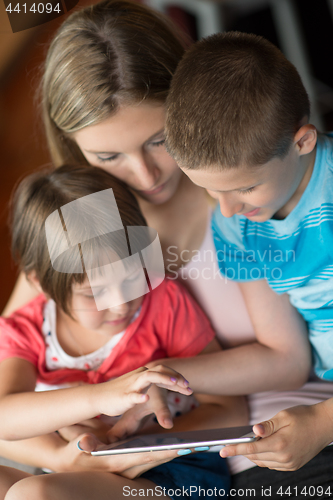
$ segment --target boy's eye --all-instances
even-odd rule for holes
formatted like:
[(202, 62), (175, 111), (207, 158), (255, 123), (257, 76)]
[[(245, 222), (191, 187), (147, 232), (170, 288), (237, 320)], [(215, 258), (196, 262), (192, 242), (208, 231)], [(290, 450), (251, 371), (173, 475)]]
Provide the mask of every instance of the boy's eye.
[(158, 141), (154, 142), (151, 143), (153, 147), (154, 146), (161, 146), (165, 144), (165, 138), (162, 139)]
[(237, 191), (242, 194), (247, 194), (252, 192), (252, 191), (256, 188), (252, 187), (245, 190), (243, 190)]

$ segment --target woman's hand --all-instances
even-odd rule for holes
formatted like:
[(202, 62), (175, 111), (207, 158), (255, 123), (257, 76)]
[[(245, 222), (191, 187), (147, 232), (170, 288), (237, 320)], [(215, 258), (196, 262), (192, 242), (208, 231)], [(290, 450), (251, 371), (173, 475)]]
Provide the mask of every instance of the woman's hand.
[(253, 431), (263, 439), (252, 443), (224, 447), (220, 453), (223, 458), (242, 454), (259, 466), (282, 471), (294, 471), (299, 469), (316, 455), (333, 440), (333, 399), (321, 403), (309, 406), (298, 406), (281, 411), (271, 419), (254, 426)]
[[(148, 470), (171, 460), (177, 457), (177, 450), (169, 451), (140, 453), (111, 456), (92, 456), (90, 452), (101, 447), (103, 444), (93, 434), (82, 434), (79, 438), (63, 445), (57, 452), (55, 472), (94, 471), (102, 471), (111, 472), (122, 476), (131, 479), (139, 476)], [(81, 449), (78, 448), (78, 443)]]

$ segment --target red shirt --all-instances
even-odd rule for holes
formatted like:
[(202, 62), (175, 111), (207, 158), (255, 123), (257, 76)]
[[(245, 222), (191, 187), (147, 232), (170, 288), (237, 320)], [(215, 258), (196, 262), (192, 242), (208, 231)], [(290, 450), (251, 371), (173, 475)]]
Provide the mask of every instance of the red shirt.
[(101, 383), (145, 365), (152, 360), (169, 357), (187, 357), (194, 356), (201, 352), (214, 337), (214, 333), (207, 318), (191, 296), (177, 281), (165, 279), (163, 283), (151, 292), (145, 295), (139, 316), (127, 328), (122, 338), (114, 348), (109, 356), (96, 371), (86, 371), (68, 368), (51, 371), (45, 367), (45, 344), (42, 332), (43, 312), (46, 299), (44, 295), (40, 295), (28, 304), (14, 313), (8, 318), (0, 318), (0, 361), (12, 357), (22, 358), (33, 364), (37, 368), (39, 382), (56, 385), (69, 382)]

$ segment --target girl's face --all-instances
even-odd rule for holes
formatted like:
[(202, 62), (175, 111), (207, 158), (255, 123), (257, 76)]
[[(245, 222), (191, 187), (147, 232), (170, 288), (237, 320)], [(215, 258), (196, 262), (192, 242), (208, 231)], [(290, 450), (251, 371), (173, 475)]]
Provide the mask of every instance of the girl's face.
[(142, 103), (137, 105), (123, 107), (114, 115), (100, 123), (86, 127), (74, 133), (73, 137), (87, 160), (91, 165), (100, 167), (123, 181), (141, 197), (153, 204), (161, 204), (167, 202), (176, 192), (182, 173), (175, 162), (166, 151), (165, 146), (164, 126), (165, 120), (165, 109), (163, 105), (152, 103)]
[[(83, 284), (72, 284), (71, 314), (79, 327), (89, 333), (97, 333), (109, 338), (118, 333), (126, 329), (132, 320), (134, 315), (142, 303), (143, 299), (144, 289), (141, 296), (129, 300), (128, 292), (128, 288), (143, 289), (142, 282), (146, 282), (145, 278), (142, 271), (134, 269), (114, 274), (111, 281), (108, 276), (93, 279), (89, 282), (87, 278)], [(72, 323), (71, 317), (66, 316), (66, 321)]]

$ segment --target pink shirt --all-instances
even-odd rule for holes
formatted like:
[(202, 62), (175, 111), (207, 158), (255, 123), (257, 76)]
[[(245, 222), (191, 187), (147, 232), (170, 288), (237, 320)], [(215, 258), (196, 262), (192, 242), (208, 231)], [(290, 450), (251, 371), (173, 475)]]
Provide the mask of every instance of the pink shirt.
[(13, 356), (27, 360), (35, 366), (38, 372), (38, 382), (57, 385), (63, 383), (79, 382), (88, 383), (100, 383), (121, 375), (144, 365), (150, 361), (167, 357), (186, 357), (193, 356), (201, 352), (214, 337), (214, 333), (207, 318), (187, 291), (177, 282), (166, 279), (161, 285), (144, 297), (140, 314), (128, 327), (124, 335), (97, 370), (83, 370), (63, 368), (51, 371), (46, 368), (45, 361), (45, 344), (42, 332), (43, 312), (46, 299), (42, 294), (22, 308), (15, 312), (8, 318), (0, 318), (0, 361)]

